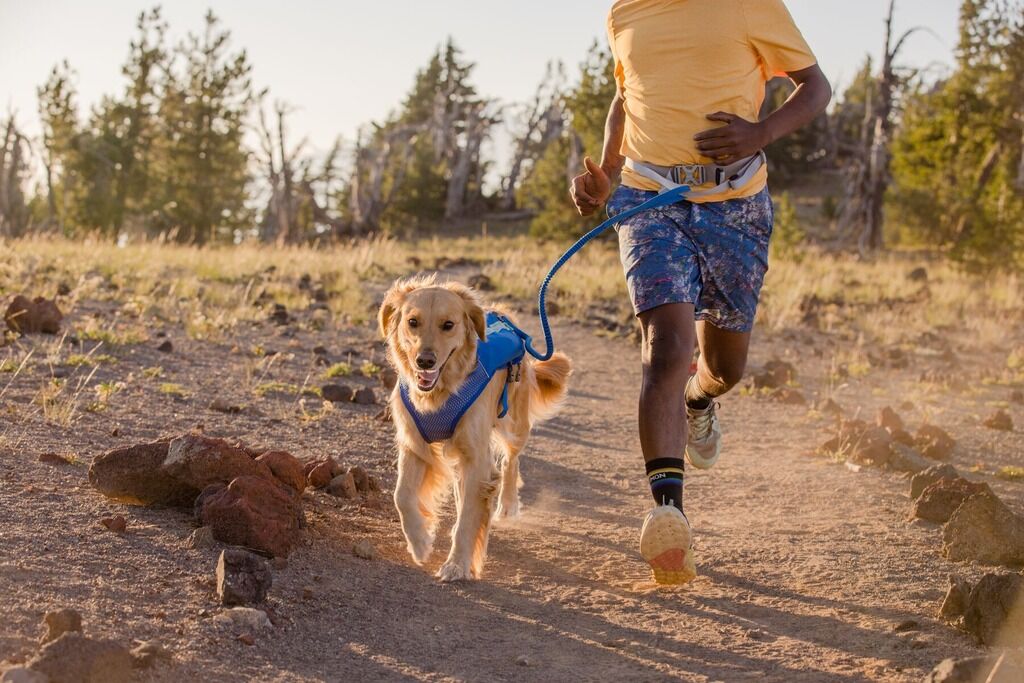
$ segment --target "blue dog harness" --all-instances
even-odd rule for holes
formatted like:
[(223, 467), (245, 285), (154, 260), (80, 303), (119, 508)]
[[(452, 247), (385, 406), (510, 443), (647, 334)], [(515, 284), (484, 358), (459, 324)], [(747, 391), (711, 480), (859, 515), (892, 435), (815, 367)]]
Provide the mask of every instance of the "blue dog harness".
[(525, 344), (513, 325), (503, 316), (495, 312), (487, 312), (485, 339), (477, 342), (477, 366), (463, 383), (437, 411), (421, 412), (414, 405), (410, 397), (410, 389), (405, 380), (400, 380), (399, 387), (401, 398), (422, 437), (430, 444), (450, 439), (454, 433), (462, 417), (481, 395), (495, 374), (506, 369), (508, 373), (500, 399), (498, 417), (503, 418), (508, 412), (508, 384), (512, 381), (518, 381), (520, 365), (525, 355)]

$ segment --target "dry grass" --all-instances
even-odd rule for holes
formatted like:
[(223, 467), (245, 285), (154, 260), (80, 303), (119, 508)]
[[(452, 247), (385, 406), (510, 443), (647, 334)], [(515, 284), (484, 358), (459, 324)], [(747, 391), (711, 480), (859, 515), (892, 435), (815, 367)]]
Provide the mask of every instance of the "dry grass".
[[(494, 238), (478, 237), (406, 241), (378, 238), (320, 249), (301, 247), (282, 249), (253, 246), (199, 248), (153, 243), (134, 244), (121, 248), (104, 241), (77, 242), (37, 238), (0, 244), (0, 250), (11, 256), (0, 262), (0, 295), (22, 292), (52, 296), (62, 284), (71, 290), (62, 303), (71, 310), (84, 301), (113, 301), (119, 306), (114, 320), (87, 315), (77, 318), (73, 332), (79, 339), (101, 342), (109, 348), (148, 340), (150, 320), (183, 327), (193, 339), (225, 339), (241, 323), (267, 317), (265, 303), (283, 303), (289, 310), (304, 308), (314, 302), (312, 289), (322, 286), (327, 293), (327, 305), (337, 324), (364, 324), (373, 320), (375, 303), (390, 281), (456, 258), (469, 265), (458, 273), (480, 270), (490, 276), (499, 296), (526, 306), (535, 299), (537, 285), (565, 245), (536, 242), (526, 237)], [(947, 263), (922, 263), (910, 256), (894, 254), (868, 262), (844, 256), (813, 254), (797, 262), (774, 260), (766, 284), (758, 322), (763, 330), (780, 331), (808, 323), (824, 332), (838, 332), (859, 344), (910, 345), (925, 331), (971, 329), (980, 346), (997, 346), (1004, 337), (1006, 316), (1017, 316), (1024, 291), (1020, 277), (1010, 275), (970, 276)], [(550, 296), (564, 316), (583, 317), (596, 308), (621, 320), (628, 320), (629, 310), (616, 248), (605, 239), (584, 249), (557, 277)], [(927, 283), (910, 281), (908, 271), (925, 264), (930, 272)], [(302, 275), (309, 275), (313, 288), (297, 287)], [(1020, 361), (1017, 353), (1007, 361), (1011, 368)], [(857, 366), (855, 358), (840, 361)], [(17, 359), (6, 359), (5, 368)]]

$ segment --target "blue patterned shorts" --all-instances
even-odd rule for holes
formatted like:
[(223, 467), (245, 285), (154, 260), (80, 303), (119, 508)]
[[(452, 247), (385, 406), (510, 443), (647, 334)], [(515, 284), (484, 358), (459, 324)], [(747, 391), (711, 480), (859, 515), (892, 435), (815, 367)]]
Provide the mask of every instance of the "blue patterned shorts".
[[(620, 254), (633, 307), (637, 314), (669, 303), (694, 303), (697, 320), (704, 320), (723, 330), (748, 333), (753, 327), (759, 295), (768, 266), (768, 248), (773, 225), (773, 207), (768, 188), (750, 197), (700, 204), (687, 201), (638, 214), (617, 226)], [(620, 186), (607, 204), (608, 216), (612, 217), (653, 197), (657, 193)]]

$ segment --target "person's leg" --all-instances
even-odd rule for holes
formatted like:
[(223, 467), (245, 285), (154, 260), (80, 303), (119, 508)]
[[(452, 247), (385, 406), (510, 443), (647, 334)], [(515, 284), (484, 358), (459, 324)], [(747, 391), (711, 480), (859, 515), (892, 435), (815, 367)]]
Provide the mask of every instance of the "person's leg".
[(750, 340), (751, 332), (735, 332), (722, 329), (706, 321), (698, 321), (696, 325), (697, 340), (700, 353), (698, 362), (697, 373), (687, 386), (686, 401), (690, 408), (701, 410), (707, 408), (712, 400), (725, 394), (737, 385), (741, 380), (745, 371)]
[(689, 373), (695, 338), (694, 305), (687, 302), (660, 306), (639, 315), (642, 328), (642, 382), (639, 406), (639, 428), (641, 447), (646, 462), (661, 458), (681, 458), (686, 441), (686, 422), (680, 418), (683, 413), (685, 388)]

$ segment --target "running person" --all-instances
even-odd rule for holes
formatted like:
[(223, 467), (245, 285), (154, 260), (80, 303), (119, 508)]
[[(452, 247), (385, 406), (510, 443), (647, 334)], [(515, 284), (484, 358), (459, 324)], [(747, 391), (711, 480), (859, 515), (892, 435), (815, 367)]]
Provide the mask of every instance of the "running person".
[[(571, 194), (580, 215), (590, 216), (605, 204), (611, 217), (654, 196), (661, 187), (650, 171), (704, 191), (761, 161), (755, 157), (768, 144), (807, 125), (825, 110), (831, 97), (831, 88), (782, 0), (620, 0), (612, 5), (607, 22), (617, 87), (607, 118), (602, 163), (585, 160), (585, 172), (573, 180)], [(763, 165), (741, 185), (628, 218), (617, 227), (621, 258), (632, 303), (642, 326), (642, 383), (639, 406), (640, 442), (656, 506), (646, 517), (641, 535), (641, 552), (660, 583), (683, 583), (695, 577), (689, 524), (683, 512), (683, 455), (697, 469), (711, 468), (719, 457), (722, 436), (714, 400), (738, 384), (744, 372), (758, 298), (765, 273), (774, 213)], [(757, 120), (768, 79), (786, 74), (797, 86), (789, 101), (765, 119)], [(689, 377), (695, 341), (700, 351), (697, 374)]]

